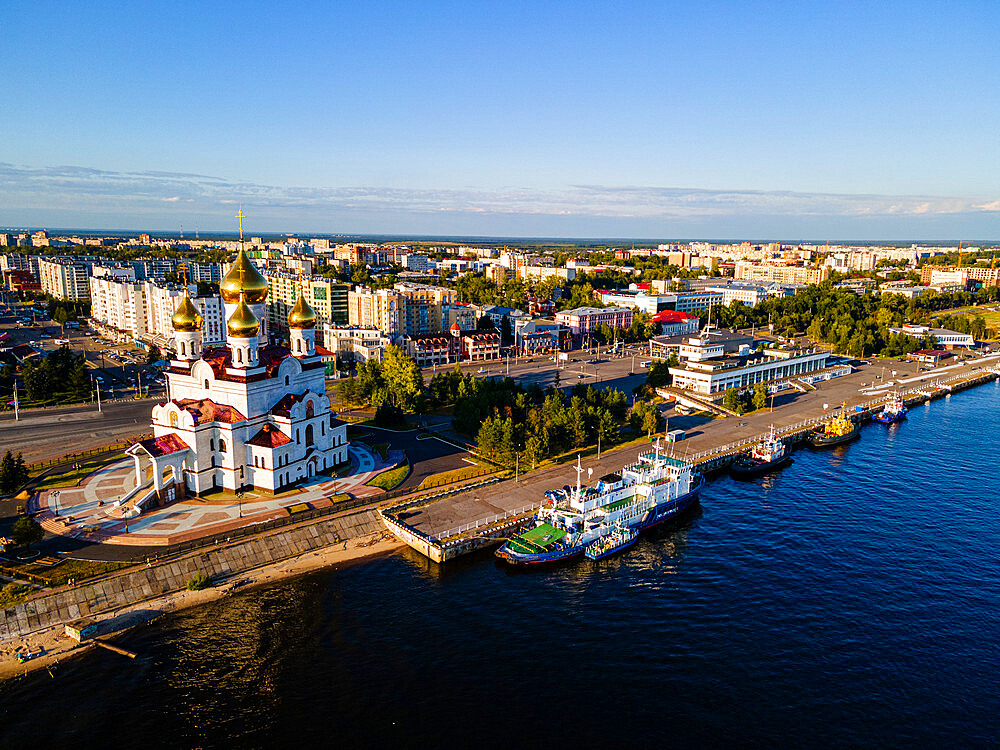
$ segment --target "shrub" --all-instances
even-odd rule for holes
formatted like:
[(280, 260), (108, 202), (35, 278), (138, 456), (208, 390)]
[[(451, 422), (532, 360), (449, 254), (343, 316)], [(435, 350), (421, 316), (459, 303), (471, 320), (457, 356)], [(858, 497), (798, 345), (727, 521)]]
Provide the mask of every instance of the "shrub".
[(203, 573), (198, 572), (195, 576), (187, 581), (185, 589), (193, 591), (202, 590), (209, 587), (211, 584), (211, 578)]

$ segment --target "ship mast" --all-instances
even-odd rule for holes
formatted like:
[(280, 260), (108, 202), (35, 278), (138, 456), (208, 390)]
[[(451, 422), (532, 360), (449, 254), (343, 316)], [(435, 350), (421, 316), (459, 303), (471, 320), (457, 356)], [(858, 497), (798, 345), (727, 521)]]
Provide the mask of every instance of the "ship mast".
[(580, 462), (580, 454), (578, 454), (578, 461), (576, 467), (577, 476), (576, 493), (576, 498), (578, 502), (580, 500), (581, 488), (580, 476), (583, 470), (582, 466)]

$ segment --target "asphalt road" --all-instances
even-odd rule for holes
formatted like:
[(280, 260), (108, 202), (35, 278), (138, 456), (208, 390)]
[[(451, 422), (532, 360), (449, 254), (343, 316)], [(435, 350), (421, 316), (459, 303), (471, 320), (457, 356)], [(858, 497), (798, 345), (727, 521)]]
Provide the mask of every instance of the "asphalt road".
[(13, 412), (0, 412), (0, 451), (21, 451), (26, 462), (31, 463), (93, 448), (150, 431), (151, 410), (157, 399), (141, 399), (102, 404), (102, 411), (98, 411), (95, 405), (34, 409), (22, 413), (20, 420), (15, 421)]

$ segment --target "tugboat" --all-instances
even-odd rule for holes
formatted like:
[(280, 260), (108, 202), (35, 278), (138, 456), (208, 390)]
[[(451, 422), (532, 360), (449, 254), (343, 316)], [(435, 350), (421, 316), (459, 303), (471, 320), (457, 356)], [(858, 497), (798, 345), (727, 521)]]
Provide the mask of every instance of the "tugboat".
[(893, 393), (880, 412), (872, 416), (873, 421), (885, 424), (891, 424), (906, 418), (907, 409), (904, 401), (899, 393)]
[(830, 447), (846, 443), (859, 437), (860, 433), (858, 426), (846, 415), (846, 408), (843, 404), (840, 414), (809, 434), (806, 440), (814, 447)]
[(749, 478), (781, 468), (791, 463), (791, 453), (788, 447), (776, 434), (772, 424), (769, 436), (754, 446), (750, 454), (736, 459), (730, 467), (730, 473), (735, 478)]
[(586, 549), (583, 556), (595, 562), (623, 551), (635, 544), (639, 537), (639, 532), (630, 527), (619, 525), (613, 532), (593, 542)]
[(662, 523), (680, 514), (694, 503), (704, 484), (704, 478), (694, 471), (690, 463), (662, 454), (658, 441), (654, 450), (640, 454), (636, 463), (624, 467), (621, 471), (603, 476), (594, 487), (581, 486), (580, 475), (584, 470), (578, 458), (576, 487), (546, 491), (546, 499), (534, 518), (534, 526), (507, 541), (496, 553), (497, 558), (511, 565), (526, 566), (555, 562), (582, 556), (592, 543), (610, 535), (620, 526), (637, 532)]

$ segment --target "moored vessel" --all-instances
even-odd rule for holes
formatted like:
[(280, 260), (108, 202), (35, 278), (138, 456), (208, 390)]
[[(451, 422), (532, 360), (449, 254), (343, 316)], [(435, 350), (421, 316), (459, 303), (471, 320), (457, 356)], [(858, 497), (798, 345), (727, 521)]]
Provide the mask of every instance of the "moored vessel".
[(905, 418), (907, 411), (904, 400), (899, 393), (893, 393), (883, 407), (883, 409), (872, 417), (873, 421), (885, 424), (891, 424)]
[(754, 446), (749, 455), (738, 457), (730, 467), (730, 474), (737, 478), (748, 478), (781, 468), (791, 463), (791, 450), (776, 434), (772, 424), (769, 435), (762, 441)]
[(822, 425), (807, 436), (807, 441), (814, 447), (828, 447), (843, 444), (857, 438), (860, 434), (858, 426), (846, 415), (846, 406), (842, 405), (840, 414)]
[(583, 555), (591, 560), (597, 561), (624, 551), (636, 543), (640, 534), (636, 529), (619, 525), (613, 532), (588, 545)]
[(580, 479), (583, 469), (578, 458), (576, 487), (546, 491), (546, 500), (534, 517), (532, 527), (510, 539), (496, 552), (496, 557), (509, 564), (523, 566), (554, 562), (582, 556), (590, 544), (611, 534), (619, 527), (640, 531), (662, 523), (680, 514), (694, 503), (704, 484), (704, 477), (694, 472), (690, 463), (662, 454), (658, 441), (653, 450), (641, 453), (636, 462), (625, 467), (621, 471), (603, 476), (593, 487), (583, 486)]

